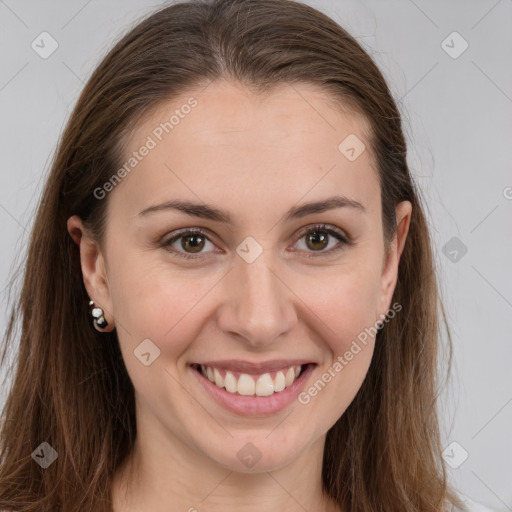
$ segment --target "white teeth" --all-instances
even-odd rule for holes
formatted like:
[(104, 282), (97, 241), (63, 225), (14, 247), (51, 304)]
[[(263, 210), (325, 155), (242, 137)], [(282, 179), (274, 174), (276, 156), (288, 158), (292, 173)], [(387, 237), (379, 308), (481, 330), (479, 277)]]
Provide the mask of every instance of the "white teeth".
[(258, 396), (265, 397), (281, 391), (292, 385), (295, 380), (299, 375), (301, 370), (301, 366), (297, 365), (290, 367), (286, 370), (278, 371), (273, 380), (270, 373), (266, 373), (259, 376), (255, 382), (255, 377), (242, 372), (237, 379), (232, 372), (226, 371), (225, 378), (217, 368), (207, 367), (201, 365), (200, 367), (201, 373), (213, 383), (231, 393), (238, 393), (244, 396)]
[(224, 387), (224, 379), (220, 373), (217, 368), (214, 368), (214, 378), (215, 384), (219, 387)]
[(295, 378), (295, 371), (293, 367), (290, 367), (287, 372), (285, 378), (285, 387), (286, 387), (290, 386), (293, 382)]
[(255, 394), (255, 384), (254, 379), (250, 376), (246, 374), (241, 374), (238, 380), (238, 394), (243, 395), (250, 396)]
[(285, 377), (282, 371), (278, 371), (276, 375), (274, 382), (274, 391), (278, 392), (283, 390), (286, 386)]
[(233, 374), (232, 373), (228, 371), (226, 374), (225, 381), (225, 388), (227, 392), (233, 393), (237, 392), (237, 381)]
[(256, 396), (271, 396), (274, 392), (274, 382), (269, 373), (265, 373), (259, 377), (256, 386)]

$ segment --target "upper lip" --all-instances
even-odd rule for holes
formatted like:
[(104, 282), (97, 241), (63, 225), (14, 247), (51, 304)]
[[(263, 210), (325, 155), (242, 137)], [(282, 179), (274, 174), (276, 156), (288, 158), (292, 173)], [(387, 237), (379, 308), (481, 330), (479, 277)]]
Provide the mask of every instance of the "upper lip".
[(280, 359), (278, 360), (271, 360), (257, 363), (241, 360), (228, 360), (206, 361), (195, 363), (197, 364), (211, 367), (221, 369), (244, 373), (263, 373), (270, 372), (287, 368), (291, 366), (308, 364), (313, 362), (305, 359)]

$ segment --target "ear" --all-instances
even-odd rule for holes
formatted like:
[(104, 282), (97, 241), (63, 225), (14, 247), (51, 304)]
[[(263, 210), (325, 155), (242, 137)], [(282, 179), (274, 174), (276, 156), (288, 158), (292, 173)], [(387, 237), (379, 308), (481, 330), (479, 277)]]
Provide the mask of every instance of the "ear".
[(103, 330), (108, 333), (114, 329), (114, 317), (104, 257), (97, 243), (88, 233), (79, 217), (75, 215), (68, 219), (67, 224), (67, 228), (70, 235), (79, 248), (81, 268), (85, 287), (89, 296), (95, 303), (95, 305), (102, 308), (104, 312), (104, 316), (109, 325)]
[(412, 204), (408, 201), (403, 201), (398, 204), (396, 208), (396, 230), (390, 243), (389, 251), (384, 257), (385, 259), (382, 270), (377, 317), (377, 321), (385, 317), (389, 309), (394, 291), (397, 283), (399, 262), (402, 254), (409, 229), (412, 212)]

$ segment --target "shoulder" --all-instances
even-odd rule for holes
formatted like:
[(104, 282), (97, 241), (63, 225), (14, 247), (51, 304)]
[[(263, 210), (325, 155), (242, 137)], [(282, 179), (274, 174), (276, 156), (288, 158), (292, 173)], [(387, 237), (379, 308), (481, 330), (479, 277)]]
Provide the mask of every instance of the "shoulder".
[(474, 501), (459, 492), (457, 492), (458, 495), (463, 502), (465, 506), (465, 510), (459, 508), (453, 507), (452, 512), (497, 512), (487, 507)]

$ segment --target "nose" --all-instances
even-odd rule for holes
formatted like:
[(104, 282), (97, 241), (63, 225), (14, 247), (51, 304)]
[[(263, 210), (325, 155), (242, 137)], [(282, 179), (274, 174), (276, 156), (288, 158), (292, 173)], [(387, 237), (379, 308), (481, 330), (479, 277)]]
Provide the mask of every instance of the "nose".
[(297, 314), (294, 305), (295, 296), (288, 283), (282, 266), (276, 265), (270, 250), (265, 250), (253, 263), (248, 263), (241, 258), (235, 259), (233, 271), (229, 272), (223, 284), (224, 288), (222, 295), (225, 299), (219, 309), (217, 319), (219, 327), (226, 335), (236, 336), (243, 339), (247, 345), (257, 348), (264, 348), (272, 345), (276, 340), (292, 330), (297, 323)]

